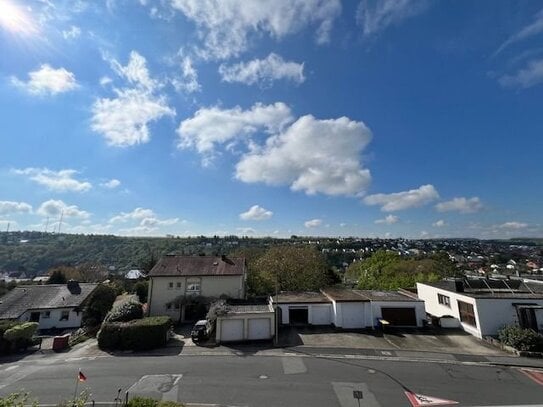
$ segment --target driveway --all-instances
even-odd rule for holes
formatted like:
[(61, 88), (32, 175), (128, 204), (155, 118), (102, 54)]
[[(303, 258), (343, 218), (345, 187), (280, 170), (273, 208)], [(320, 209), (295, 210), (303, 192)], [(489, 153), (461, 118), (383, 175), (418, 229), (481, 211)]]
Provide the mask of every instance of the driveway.
[(349, 331), (336, 330), (331, 327), (286, 327), (281, 330), (280, 337), (281, 343), (287, 346), (302, 346), (319, 348), (380, 349), (423, 351), (430, 352), (490, 356), (505, 355), (501, 351), (470, 335), (461, 330), (421, 329), (390, 330), (385, 333), (371, 330)]

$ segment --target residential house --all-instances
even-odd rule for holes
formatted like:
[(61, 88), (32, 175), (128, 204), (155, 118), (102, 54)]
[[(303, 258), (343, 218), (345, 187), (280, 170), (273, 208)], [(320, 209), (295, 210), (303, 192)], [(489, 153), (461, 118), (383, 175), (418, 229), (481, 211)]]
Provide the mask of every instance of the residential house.
[(467, 279), (447, 280), (431, 283), (417, 283), (418, 297), (425, 302), (426, 312), (431, 316), (439, 318), (448, 327), (458, 327), (479, 338), (486, 336), (495, 336), (502, 326), (515, 324), (543, 332), (543, 291), (541, 285), (536, 284), (530, 285), (519, 280), (503, 279), (482, 279)]
[(245, 258), (220, 256), (190, 256), (168, 255), (161, 258), (149, 273), (149, 289), (148, 302), (150, 315), (168, 315), (175, 321), (193, 320), (201, 317), (202, 301), (207, 304), (214, 299), (223, 297), (239, 299), (245, 298), (247, 270)]
[(98, 285), (94, 283), (81, 283), (71, 280), (66, 284), (34, 285), (22, 285), (18, 286), (0, 298), (0, 320), (16, 320), (28, 322), (38, 322), (40, 330), (56, 328), (60, 329), (79, 328), (81, 325), (84, 303)]

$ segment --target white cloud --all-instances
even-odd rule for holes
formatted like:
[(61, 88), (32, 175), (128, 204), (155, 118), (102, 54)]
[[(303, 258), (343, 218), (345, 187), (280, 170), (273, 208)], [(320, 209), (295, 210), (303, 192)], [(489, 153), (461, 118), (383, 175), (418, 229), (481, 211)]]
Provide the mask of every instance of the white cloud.
[(78, 171), (71, 169), (64, 169), (59, 171), (55, 171), (45, 168), (31, 168), (19, 169), (15, 169), (11, 170), (16, 174), (28, 176), (29, 179), (48, 188), (49, 190), (63, 192), (69, 191), (74, 192), (84, 192), (90, 190), (92, 187), (92, 183), (85, 181), (80, 181), (74, 178)]
[(99, 99), (93, 104), (92, 130), (102, 134), (109, 146), (124, 147), (150, 142), (149, 123), (160, 119), (165, 116), (175, 116), (175, 110), (168, 106), (165, 97), (161, 96), (157, 97), (137, 89), (127, 89), (125, 90), (116, 90), (117, 97), (112, 99), (104, 98)]
[(473, 213), (478, 211), (483, 208), (483, 204), (478, 197), (467, 198), (463, 197), (458, 197), (449, 201), (438, 203), (435, 207), (438, 212), (447, 212), (454, 211), (462, 213)]
[(179, 222), (179, 218), (174, 218), (166, 219), (162, 220), (155, 217), (146, 217), (141, 220), (140, 225), (140, 226), (145, 227), (169, 226), (175, 224)]
[(253, 205), (248, 211), (244, 212), (239, 215), (240, 219), (245, 220), (252, 220), (256, 221), (267, 220), (273, 216), (273, 212), (266, 209), (257, 205)]
[(79, 27), (72, 25), (69, 30), (63, 30), (62, 33), (64, 39), (69, 40), (75, 39), (79, 37), (81, 34), (81, 30)]
[(78, 87), (75, 75), (64, 68), (60, 68), (56, 69), (47, 64), (42, 64), (38, 70), (29, 72), (29, 80), (25, 82), (15, 77), (11, 77), (12, 84), (25, 90), (32, 94), (39, 95), (54, 95), (74, 90)]
[(138, 207), (131, 212), (125, 213), (127, 212), (122, 212), (118, 215), (113, 217), (109, 220), (109, 223), (121, 222), (125, 222), (129, 220), (142, 220), (146, 218), (156, 218), (154, 211), (150, 209)]
[(255, 234), (256, 232), (256, 230), (252, 228), (248, 227), (239, 227), (235, 229), (240, 233), (244, 235)]
[(304, 226), (307, 228), (314, 228), (318, 227), (322, 225), (322, 220), (320, 219), (313, 219), (305, 222), (304, 221)]
[(223, 81), (231, 83), (235, 82), (242, 83), (249, 85), (257, 84), (264, 85), (270, 85), (273, 81), (284, 79), (300, 84), (305, 81), (304, 70), (304, 64), (290, 61), (286, 61), (280, 56), (274, 53), (270, 53), (265, 59), (254, 59), (250, 61), (229, 65), (224, 64), (220, 65), (219, 70)]
[(511, 229), (516, 230), (525, 228), (529, 226), (527, 223), (519, 222), (515, 221), (512, 221), (504, 223), (498, 226), (501, 228), (506, 229)]
[(238, 106), (231, 109), (222, 109), (218, 107), (203, 108), (198, 110), (192, 117), (181, 122), (177, 130), (180, 140), (178, 145), (181, 149), (194, 147), (198, 152), (213, 155), (214, 145), (229, 142), (237, 138), (246, 137), (260, 131), (265, 131), (269, 133), (277, 132), (292, 120), (290, 108), (283, 103), (279, 102), (271, 105), (256, 104), (249, 110), (243, 110)]
[(182, 92), (191, 93), (196, 92), (201, 90), (201, 86), (198, 80), (198, 74), (196, 68), (194, 67), (192, 58), (189, 56), (184, 56), (181, 61), (181, 74), (180, 78), (176, 77), (172, 79), (172, 83), (176, 90)]
[(500, 85), (504, 87), (512, 87), (527, 88), (543, 83), (543, 59), (529, 61), (526, 66), (518, 71), (512, 75), (506, 75), (502, 76), (499, 80)]
[(61, 200), (53, 200), (51, 199), (41, 204), (37, 211), (37, 214), (44, 217), (56, 217), (61, 215), (67, 218), (79, 218), (86, 219), (90, 217), (90, 213), (86, 211), (80, 209), (75, 205), (68, 205)]
[(432, 226), (437, 227), (442, 227), (447, 226), (447, 223), (443, 220), (439, 220), (435, 222), (432, 225)]
[(519, 31), (506, 40), (496, 51), (493, 55), (496, 55), (502, 51), (507, 47), (515, 43), (536, 35), (543, 32), (543, 9), (536, 14), (532, 23), (524, 27)]
[(348, 224), (343, 222), (339, 224), (341, 226), (339, 227), (343, 227), (341, 228), (348, 226), (346, 225)]
[(194, 21), (200, 31), (200, 35), (204, 43), (204, 48), (200, 53), (203, 57), (208, 58), (226, 59), (238, 55), (249, 47), (251, 35), (265, 33), (278, 40), (286, 36), (300, 31), (310, 25), (317, 25), (316, 37), (317, 43), (325, 43), (329, 41), (329, 35), (334, 20), (341, 13), (341, 4), (339, 0), (261, 0), (257, 2), (248, 2), (244, 0), (232, 0), (228, 1), (214, 0), (171, 0), (172, 7), (181, 12), (190, 20)]
[(358, 25), (362, 27), (363, 35), (367, 37), (374, 35), (385, 30), (391, 25), (398, 24), (407, 19), (420, 14), (427, 9), (428, 2), (424, 0), (362, 0), (357, 9), (356, 18)]
[(33, 207), (29, 204), (24, 202), (6, 201), (0, 201), (0, 215), (10, 214), (23, 213), (31, 213)]
[(378, 224), (387, 224), (389, 225), (394, 224), (398, 222), (400, 218), (398, 216), (392, 215), (387, 215), (385, 218), (376, 220), (375, 223)]
[(396, 193), (386, 194), (381, 193), (379, 194), (370, 195), (364, 198), (364, 203), (368, 205), (380, 205), (382, 211), (389, 212), (407, 209), (422, 206), (439, 198), (439, 194), (433, 185), (427, 184), (429, 185), (423, 185), (416, 189)]
[(269, 138), (263, 147), (253, 145), (251, 151), (243, 156), (236, 166), (236, 178), (247, 183), (262, 182), (269, 185), (289, 185), (293, 191), (304, 191), (308, 194), (322, 193), (329, 195), (357, 195), (363, 193), (371, 181), (370, 171), (361, 167), (360, 154), (372, 138), (371, 133), (364, 123), (350, 120), (346, 117), (328, 120), (319, 120), (310, 115), (306, 115), (297, 120), (282, 132)]
[(121, 182), (117, 179), (112, 179), (108, 181), (100, 184), (103, 187), (109, 189), (114, 189), (120, 186), (121, 184)]
[(175, 116), (175, 110), (169, 107), (165, 95), (155, 95), (161, 85), (150, 77), (145, 58), (133, 50), (127, 65), (123, 67), (117, 60), (109, 59), (110, 63), (115, 72), (128, 81), (132, 88), (114, 89), (115, 98), (101, 98), (96, 100), (92, 107), (93, 115), (91, 121), (92, 130), (103, 135), (109, 146), (123, 147), (146, 143), (150, 140), (149, 123), (156, 121), (166, 116)]
[(121, 65), (116, 59), (110, 59), (109, 61), (113, 69), (117, 74), (125, 79), (130, 83), (139, 87), (142, 87), (152, 91), (158, 87), (158, 82), (151, 78), (147, 65), (146, 59), (136, 51), (130, 51), (129, 60), (126, 66)]
[(111, 78), (107, 76), (102, 76), (99, 81), (100, 85), (104, 87), (112, 83), (112, 79)]

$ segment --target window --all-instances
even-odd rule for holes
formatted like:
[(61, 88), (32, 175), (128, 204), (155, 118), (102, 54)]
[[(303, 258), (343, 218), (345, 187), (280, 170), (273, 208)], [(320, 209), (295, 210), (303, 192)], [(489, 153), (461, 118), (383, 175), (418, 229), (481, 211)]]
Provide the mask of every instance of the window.
[(43, 312), (41, 317), (45, 319), (51, 318), (50, 317), (50, 311), (45, 311)]
[(438, 294), (438, 303), (446, 306), (450, 308), (450, 298), (447, 296), (440, 294)]
[(175, 309), (180, 309), (180, 304), (179, 303), (175, 303)]
[(173, 289), (174, 283), (173, 282), (169, 282), (168, 285), (168, 289)]
[(176, 287), (176, 289), (181, 289), (182, 284), (180, 283), (182, 282), (177, 282)]
[(173, 304), (169, 303), (167, 305), (166, 303), (166, 307), (169, 311), (171, 309), (172, 305)]
[(476, 319), (474, 311), (473, 305), (461, 301), (457, 301), (460, 315), (460, 320), (465, 323), (474, 327), (477, 327)]
[(200, 279), (188, 279), (187, 282), (186, 292), (192, 294), (199, 294), (200, 292)]
[(65, 321), (69, 320), (69, 311), (63, 310), (62, 312), (61, 310), (61, 315), (59, 320), (61, 321)]

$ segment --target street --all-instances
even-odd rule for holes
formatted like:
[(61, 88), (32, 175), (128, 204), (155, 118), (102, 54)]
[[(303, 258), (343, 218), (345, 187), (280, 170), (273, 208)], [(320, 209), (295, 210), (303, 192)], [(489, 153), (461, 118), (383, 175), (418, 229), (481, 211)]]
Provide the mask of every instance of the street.
[(359, 405), (353, 397), (353, 389), (362, 391), (361, 406), (368, 407), (410, 406), (402, 386), (416, 393), (457, 401), (463, 406), (543, 405), (543, 387), (516, 368), (462, 364), (403, 361), (323, 358), (309, 355), (259, 356), (254, 355), (228, 356), (175, 355), (163, 356), (109, 356), (72, 358), (60, 354), (32, 361), (20, 360), (0, 366), (0, 394), (4, 395), (18, 391), (27, 391), (42, 403), (55, 403), (73, 396), (77, 372), (81, 368), (88, 380), (80, 385), (79, 390), (89, 389), (92, 399), (98, 402), (111, 402), (121, 388), (123, 393), (128, 389), (131, 396), (139, 394), (166, 400), (234, 406), (326, 406), (355, 407)]

